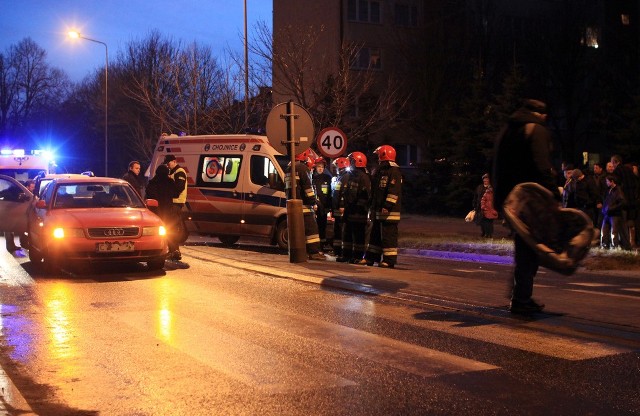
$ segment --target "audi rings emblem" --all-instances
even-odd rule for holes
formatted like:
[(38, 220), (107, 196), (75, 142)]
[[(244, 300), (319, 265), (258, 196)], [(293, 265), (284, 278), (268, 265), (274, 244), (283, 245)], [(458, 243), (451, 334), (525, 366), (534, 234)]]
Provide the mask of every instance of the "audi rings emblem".
[(105, 229), (104, 231), (104, 235), (109, 237), (122, 236), (125, 234), (125, 230), (122, 228), (111, 228), (109, 229)]

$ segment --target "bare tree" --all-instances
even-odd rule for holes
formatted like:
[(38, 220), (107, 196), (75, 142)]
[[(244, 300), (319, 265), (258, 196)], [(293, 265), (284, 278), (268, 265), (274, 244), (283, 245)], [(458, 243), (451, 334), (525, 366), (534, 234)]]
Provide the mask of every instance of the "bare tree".
[(403, 110), (408, 98), (400, 93), (400, 85), (393, 76), (383, 77), (371, 68), (354, 69), (354, 64), (362, 50), (363, 45), (355, 42), (343, 41), (337, 55), (328, 50), (324, 52), (321, 39), (327, 28), (292, 24), (273, 34), (265, 22), (258, 22), (255, 27), (255, 40), (251, 45), (252, 52), (263, 59), (273, 70), (273, 89), (276, 96), (289, 97), (308, 110), (319, 127), (338, 126), (349, 132), (350, 142), (356, 142), (388, 127)]
[(36, 114), (42, 114), (58, 105), (68, 95), (70, 83), (65, 73), (59, 69), (50, 67), (46, 61), (46, 51), (40, 47), (31, 38), (25, 38), (16, 45), (11, 46), (7, 55), (0, 55), (0, 133), (5, 133), (10, 130), (14, 131), (24, 126), (29, 119)]

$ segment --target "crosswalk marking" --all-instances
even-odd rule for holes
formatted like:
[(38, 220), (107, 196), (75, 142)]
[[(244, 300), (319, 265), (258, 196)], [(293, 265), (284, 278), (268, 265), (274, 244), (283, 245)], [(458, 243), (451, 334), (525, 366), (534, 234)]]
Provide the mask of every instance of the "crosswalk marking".
[(587, 287), (610, 287), (614, 285), (604, 283), (600, 283), (580, 282), (569, 282), (568, 285), (582, 286)]
[(390, 305), (376, 305), (375, 311), (369, 311), (349, 303), (344, 303), (343, 308), (348, 310), (387, 316), (432, 330), (529, 352), (572, 361), (590, 359), (625, 353), (631, 350), (598, 342), (591, 342), (581, 338), (554, 334), (539, 330), (535, 327), (535, 323), (516, 326), (490, 322), (470, 323), (456, 318), (456, 311), (444, 312), (437, 312), (432, 320), (428, 319), (408, 320), (407, 316), (411, 316), (405, 307)]
[[(208, 299), (206, 315), (216, 316), (221, 322), (246, 321), (241, 326), (249, 331), (279, 331), (290, 340), (288, 344), (295, 345), (296, 340), (304, 339), (305, 345), (315, 344), (324, 351), (331, 349), (347, 352), (364, 359), (424, 377), (497, 369), (493, 365), (400, 341), (345, 326), (236, 299), (227, 294), (218, 294)], [(162, 331), (158, 329), (158, 311), (138, 311), (117, 314), (113, 317), (141, 331), (151, 334), (169, 345), (230, 377), (246, 384), (272, 393), (355, 385), (356, 383), (331, 373), (325, 372), (293, 359), (289, 356), (272, 351), (219, 329), (215, 329), (182, 315), (174, 314), (170, 317), (172, 337), (169, 341), (163, 339)]]

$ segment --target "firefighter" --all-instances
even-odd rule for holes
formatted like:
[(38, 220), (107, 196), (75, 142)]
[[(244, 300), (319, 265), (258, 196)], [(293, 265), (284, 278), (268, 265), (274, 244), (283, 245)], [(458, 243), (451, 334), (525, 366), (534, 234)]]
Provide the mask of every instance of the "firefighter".
[(344, 222), (342, 243), (343, 251), (343, 257), (348, 258), (351, 263), (358, 264), (366, 264), (367, 262), (364, 257), (366, 247), (365, 244), (366, 228), (368, 216), (369, 203), (371, 191), (371, 180), (366, 168), (367, 164), (367, 157), (361, 152), (353, 152), (348, 155), (350, 166), (350, 170), (345, 181), (343, 191), (343, 203), (344, 207), (343, 224)]
[(317, 201), (315, 212), (319, 233), (321, 250), (324, 250), (327, 243), (326, 235), (327, 219), (327, 214), (331, 212), (331, 197), (330, 193), (331, 181), (331, 177), (326, 170), (326, 162), (324, 158), (318, 157), (315, 161), (314, 169), (312, 177), (312, 181)]
[(334, 236), (333, 245), (334, 253), (336, 257), (336, 261), (346, 261), (342, 254), (342, 235), (343, 223), (342, 219), (344, 210), (342, 206), (342, 187), (343, 183), (346, 178), (347, 170), (350, 163), (348, 158), (340, 157), (332, 161), (337, 170), (336, 175), (332, 178), (331, 183), (332, 214), (334, 219)]
[[(295, 157), (296, 164), (295, 168), (297, 181), (296, 192), (297, 197), (302, 200), (307, 254), (310, 260), (325, 260), (324, 255), (320, 253), (320, 238), (318, 232), (318, 228), (313, 207), (316, 205), (316, 196), (313, 189), (309, 164), (313, 167), (313, 161), (310, 157), (311, 152), (310, 149), (298, 154)], [(292, 199), (290, 171), (290, 167), (286, 171), (285, 185), (288, 199)]]
[(397, 264), (398, 224), (400, 220), (402, 178), (400, 169), (396, 162), (396, 152), (394, 148), (388, 145), (382, 145), (375, 149), (374, 153), (378, 159), (378, 166), (372, 177), (372, 189), (371, 212), (373, 223), (370, 240), (365, 257), (367, 266), (377, 262), (379, 267), (392, 268)]

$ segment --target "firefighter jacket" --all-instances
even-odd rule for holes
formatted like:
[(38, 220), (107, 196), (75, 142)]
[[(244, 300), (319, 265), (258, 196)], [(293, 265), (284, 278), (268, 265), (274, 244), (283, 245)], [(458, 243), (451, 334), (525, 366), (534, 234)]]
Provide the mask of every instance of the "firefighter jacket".
[[(376, 219), (380, 221), (398, 222), (400, 220), (401, 202), (402, 178), (401, 172), (399, 167), (395, 162), (383, 161), (373, 175), (372, 180), (372, 203), (371, 210)], [(387, 210), (387, 214), (382, 212), (383, 208)]]
[(315, 173), (313, 175), (312, 182), (315, 194), (316, 194), (318, 209), (323, 210), (330, 211), (332, 207), (331, 202), (331, 194), (330, 192), (332, 177), (328, 175), (324, 173), (319, 174)]
[(365, 168), (355, 168), (346, 175), (343, 191), (344, 216), (346, 221), (359, 222), (366, 222), (368, 217), (369, 205), (371, 194), (371, 179)]
[(176, 165), (173, 170), (170, 171), (169, 177), (175, 181), (175, 184), (177, 195), (173, 200), (173, 204), (183, 204), (186, 202), (187, 192), (187, 176), (186, 172), (183, 168), (178, 165)]
[[(301, 199), (304, 206), (303, 212), (305, 212), (312, 208), (316, 203), (316, 196), (313, 189), (310, 171), (305, 163), (297, 162), (295, 167), (296, 171), (296, 194), (297, 198)], [(290, 171), (290, 167), (288, 167), (285, 177), (285, 185), (287, 197), (288, 199), (292, 199)]]
[(341, 208), (344, 208), (343, 203), (343, 195), (342, 191), (349, 172), (344, 171), (346, 172), (340, 173), (332, 178), (331, 183), (332, 214), (334, 218), (342, 218), (343, 214), (342, 213)]

